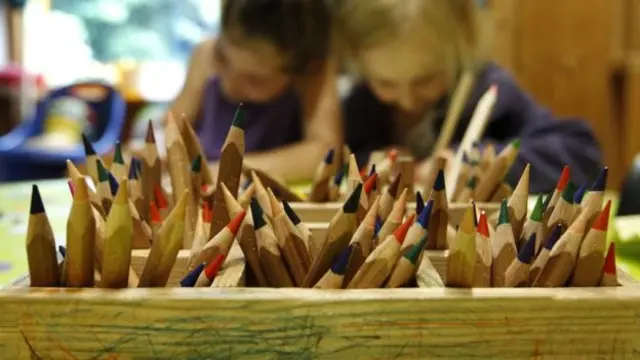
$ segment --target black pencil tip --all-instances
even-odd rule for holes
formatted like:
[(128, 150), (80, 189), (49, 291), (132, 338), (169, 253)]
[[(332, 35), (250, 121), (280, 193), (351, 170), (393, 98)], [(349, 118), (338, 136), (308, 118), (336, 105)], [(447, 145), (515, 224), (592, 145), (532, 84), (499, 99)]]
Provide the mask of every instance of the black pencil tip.
[(519, 261), (525, 264), (531, 264), (535, 253), (536, 233), (534, 232), (529, 238), (518, 254), (517, 256)]
[(36, 214), (40, 214), (45, 212), (44, 206), (42, 201), (38, 186), (34, 184), (32, 187), (32, 194), (31, 199), (30, 214), (34, 215)]
[(416, 200), (416, 213), (419, 214), (421, 213), (425, 206), (424, 200), (422, 196), (420, 191), (416, 191), (416, 196), (415, 194)]
[(360, 182), (345, 202), (343, 206), (343, 212), (346, 213), (355, 213), (357, 210), (359, 203), (363, 186)]
[(194, 173), (200, 173), (202, 165), (202, 157), (199, 153), (194, 159), (192, 162), (191, 167), (191, 171)]
[(351, 246), (347, 246), (341, 253), (336, 256), (331, 266), (331, 271), (335, 274), (340, 275), (344, 275), (347, 269), (352, 248)]
[(138, 170), (136, 165), (134, 161), (134, 159), (132, 159), (132, 161), (130, 164), (128, 176), (129, 181), (130, 180), (138, 180)]
[(94, 148), (87, 136), (83, 132), (82, 136), (82, 140), (85, 154), (87, 156), (95, 155), (96, 153)]
[(259, 230), (261, 228), (266, 225), (266, 223), (263, 216), (263, 211), (255, 197), (252, 197), (251, 201), (250, 202), (250, 206), (254, 224), (254, 228), (255, 230)]
[(285, 212), (287, 216), (292, 222), (294, 225), (298, 225), (301, 221), (297, 214), (295, 212), (287, 201), (283, 199), (282, 202), (284, 209)]
[(59, 245), (58, 247), (58, 251), (64, 259), (65, 256), (66, 258), (66, 248), (65, 246)]
[(606, 187), (607, 180), (608, 174), (608, 167), (604, 167), (600, 172), (598, 176), (594, 182), (590, 190), (593, 191), (604, 191)]
[(369, 177), (376, 173), (376, 165), (374, 164), (373, 163), (370, 169), (369, 176)]
[(124, 164), (124, 160), (122, 152), (122, 147), (120, 142), (118, 140), (115, 145), (114, 159), (114, 163), (120, 164)]
[(327, 153), (325, 156), (324, 161), (324, 163), (328, 165), (333, 163), (335, 152), (335, 151), (332, 147)]
[(441, 191), (445, 189), (445, 179), (444, 170), (439, 168), (438, 172), (434, 185), (433, 190), (436, 191)]
[(119, 186), (118, 182), (111, 172), (108, 173), (109, 178), (109, 182), (110, 188), (112, 195), (113, 196), (115, 197), (118, 191)]

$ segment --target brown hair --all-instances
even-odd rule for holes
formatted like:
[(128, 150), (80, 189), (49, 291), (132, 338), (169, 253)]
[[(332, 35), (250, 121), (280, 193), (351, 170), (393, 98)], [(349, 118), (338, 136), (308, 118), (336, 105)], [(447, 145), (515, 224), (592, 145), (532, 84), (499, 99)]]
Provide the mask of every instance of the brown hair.
[(272, 44), (283, 53), (287, 61), (286, 71), (295, 74), (306, 73), (312, 64), (324, 61), (328, 56), (332, 31), (331, 17), (328, 0), (225, 0), (222, 4), (222, 31), (238, 41), (254, 38), (266, 41)]

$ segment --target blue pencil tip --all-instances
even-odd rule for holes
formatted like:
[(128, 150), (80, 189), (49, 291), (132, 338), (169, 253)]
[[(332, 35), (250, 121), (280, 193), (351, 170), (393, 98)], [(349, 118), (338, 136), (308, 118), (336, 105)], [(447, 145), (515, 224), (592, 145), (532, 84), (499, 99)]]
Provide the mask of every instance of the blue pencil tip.
[(556, 243), (559, 239), (562, 234), (563, 229), (562, 225), (558, 224), (553, 230), (552, 232), (546, 241), (545, 246), (546, 250), (551, 250)]
[(574, 194), (574, 200), (573, 198), (574, 204), (580, 204), (585, 194), (587, 187), (586, 185), (582, 185)]
[(335, 258), (330, 270), (335, 274), (340, 275), (344, 275), (346, 271), (348, 265), (352, 247), (348, 246)]
[(590, 191), (604, 191), (606, 187), (607, 180), (608, 174), (608, 167), (604, 167), (601, 171), (591, 187)]
[(340, 169), (334, 178), (334, 185), (336, 186), (340, 186), (340, 183), (341, 185), (345, 173), (343, 169)]
[(535, 253), (536, 233), (533, 233), (517, 255), (518, 259), (521, 263), (527, 264), (531, 264)]
[(112, 196), (116, 196), (119, 186), (118, 182), (115, 178), (112, 173), (109, 172), (108, 177), (109, 175), (109, 183)]
[(429, 225), (429, 221), (431, 216), (432, 209), (434, 201), (433, 200), (429, 200), (423, 210), (420, 212), (417, 220), (420, 225), (425, 229), (427, 229)]
[(252, 178), (251, 177), (247, 177), (245, 180), (245, 182), (243, 184), (242, 189), (245, 190), (250, 186), (252, 182)]
[(32, 187), (32, 194), (31, 199), (30, 214), (34, 215), (35, 214), (40, 214), (45, 212), (44, 206), (41, 197), (38, 186), (34, 184)]
[(416, 191), (416, 213), (419, 214), (421, 213), (425, 206), (424, 200), (420, 192), (421, 191)]
[(64, 259), (65, 256), (66, 258), (66, 248), (65, 246), (59, 245), (58, 247), (58, 251)]
[(324, 159), (324, 163), (328, 165), (333, 163), (335, 152), (335, 151), (332, 147), (327, 153)]
[(374, 229), (374, 234), (376, 237), (382, 227), (383, 223), (380, 217), (378, 215), (376, 218)]
[(194, 287), (198, 278), (204, 269), (204, 264), (200, 264), (199, 266), (194, 269), (183, 278), (180, 282), (181, 287)]
[(433, 190), (436, 191), (441, 191), (445, 189), (445, 180), (444, 171), (443, 169), (439, 169), (434, 185)]

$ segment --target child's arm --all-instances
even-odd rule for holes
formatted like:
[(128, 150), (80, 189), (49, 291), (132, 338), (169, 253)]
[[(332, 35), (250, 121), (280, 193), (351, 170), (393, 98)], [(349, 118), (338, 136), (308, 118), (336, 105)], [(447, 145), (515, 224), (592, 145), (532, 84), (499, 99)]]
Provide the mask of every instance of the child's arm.
[(248, 164), (274, 174), (286, 181), (297, 181), (310, 179), (319, 163), (327, 152), (329, 148), (339, 146), (342, 142), (342, 129), (340, 107), (336, 83), (337, 69), (335, 62), (331, 61), (319, 75), (309, 77), (302, 86), (301, 97), (303, 112), (303, 141), (284, 147), (268, 151), (246, 155), (245, 160)]

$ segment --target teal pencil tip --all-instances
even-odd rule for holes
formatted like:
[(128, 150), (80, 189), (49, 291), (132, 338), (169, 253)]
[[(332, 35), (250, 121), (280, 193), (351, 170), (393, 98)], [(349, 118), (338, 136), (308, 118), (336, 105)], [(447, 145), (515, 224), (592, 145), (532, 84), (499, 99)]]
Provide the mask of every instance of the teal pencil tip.
[(240, 104), (236, 110), (233, 120), (232, 125), (233, 126), (244, 130), (245, 112), (244, 107), (242, 103), (240, 103)]
[(202, 165), (202, 157), (201, 155), (197, 155), (194, 159), (192, 163), (191, 169), (193, 173), (200, 173)]
[(508, 210), (508, 204), (506, 199), (503, 199), (500, 209), (498, 225), (501, 225), (505, 224), (510, 223), (509, 215)]
[(115, 143), (114, 161), (115, 163), (120, 164), (124, 164), (124, 161), (122, 151), (122, 147), (120, 142), (119, 141)]

